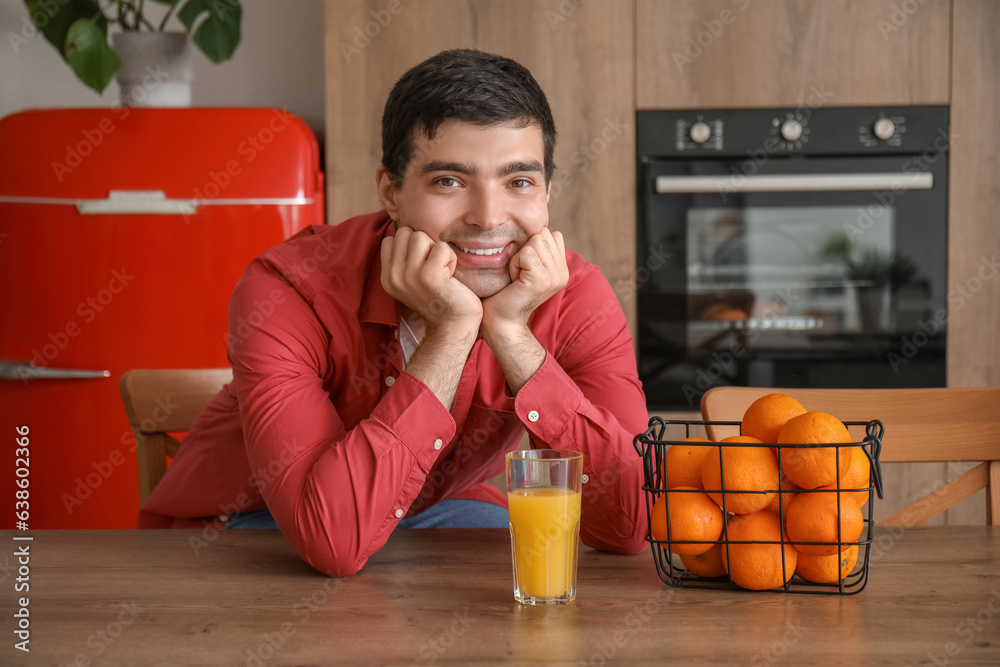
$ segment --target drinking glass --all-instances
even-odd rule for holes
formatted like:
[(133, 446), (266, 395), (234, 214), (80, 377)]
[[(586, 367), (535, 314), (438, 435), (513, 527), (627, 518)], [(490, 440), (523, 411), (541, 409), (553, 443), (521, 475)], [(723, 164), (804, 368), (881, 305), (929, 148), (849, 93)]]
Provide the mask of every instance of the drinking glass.
[(506, 466), (513, 570), (514, 596), (519, 603), (531, 605), (563, 605), (575, 600), (579, 534), (583, 456), (579, 452), (564, 450), (520, 450), (506, 455)]

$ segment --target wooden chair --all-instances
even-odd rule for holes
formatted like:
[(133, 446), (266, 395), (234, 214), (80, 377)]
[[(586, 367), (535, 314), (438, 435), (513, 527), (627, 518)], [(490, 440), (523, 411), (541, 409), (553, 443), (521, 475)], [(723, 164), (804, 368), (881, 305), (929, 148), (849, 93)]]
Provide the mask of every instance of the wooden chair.
[[(794, 397), (809, 410), (819, 410), (833, 414), (844, 421), (866, 421), (878, 418), (885, 426), (880, 462), (983, 462), (949, 483), (936, 489), (882, 521), (880, 525), (917, 526), (981, 489), (987, 488), (987, 523), (1000, 526), (1000, 388), (876, 389), (796, 389), (741, 387), (717, 387), (706, 392), (701, 399), (701, 413), (705, 421), (739, 421), (750, 404), (759, 397), (771, 393), (785, 393)], [(705, 427), (711, 440), (736, 433), (719, 433), (724, 427)], [(864, 433), (851, 431), (860, 441)]]
[(232, 378), (232, 369), (131, 370), (123, 374), (120, 381), (120, 393), (131, 428), (136, 437), (140, 503), (144, 503), (166, 472), (167, 457), (175, 456), (180, 442), (169, 433), (187, 432), (204, 407)]

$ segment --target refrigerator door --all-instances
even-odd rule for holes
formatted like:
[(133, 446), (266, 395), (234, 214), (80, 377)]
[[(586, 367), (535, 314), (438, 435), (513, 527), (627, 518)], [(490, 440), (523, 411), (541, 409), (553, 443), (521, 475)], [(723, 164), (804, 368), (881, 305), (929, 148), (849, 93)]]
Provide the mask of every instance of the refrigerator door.
[(276, 109), (97, 109), (30, 111), (0, 119), (0, 275), (4, 287), (0, 292), (0, 424), (11, 440), (22, 438), (21, 457), (7, 456), (0, 466), (1, 529), (20, 528), (22, 519), (29, 528), (134, 528), (138, 507), (135, 443), (121, 404), (117, 381), (131, 368), (226, 367), (227, 306), (231, 290), (251, 259), (307, 225), (323, 223), (323, 186), (315, 137), (300, 119)]

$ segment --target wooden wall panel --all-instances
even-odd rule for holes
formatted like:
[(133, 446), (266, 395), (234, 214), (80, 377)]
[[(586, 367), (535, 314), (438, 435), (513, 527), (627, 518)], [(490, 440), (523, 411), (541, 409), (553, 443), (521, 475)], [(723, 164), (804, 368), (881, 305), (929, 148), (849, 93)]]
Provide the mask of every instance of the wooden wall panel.
[(634, 133), (634, 5), (632, 0), (591, 0), (583, 4), (561, 0), (422, 0), (418, 2), (379, 0), (328, 0), (326, 6), (327, 158), (328, 218), (331, 223), (379, 208), (374, 187), (374, 171), (380, 159), (380, 118), (385, 98), (398, 77), (415, 64), (441, 50), (462, 47), (477, 48), (511, 57), (529, 68), (548, 96), (559, 134), (550, 210), (551, 228), (564, 232), (569, 246), (600, 267), (617, 292), (631, 323), (634, 317), (635, 228)]
[(948, 383), (952, 386), (995, 386), (1000, 384), (1000, 344), (996, 341), (1000, 327), (1000, 168), (997, 157), (1000, 149), (1000, 3), (990, 0), (955, 0), (951, 124), (949, 216), (949, 262)]
[(822, 0), (637, 0), (637, 99), (639, 108), (715, 108), (793, 106), (808, 104), (823, 90), (826, 105), (946, 104), (949, 96), (950, 0)]
[[(953, 8), (953, 28), (949, 218), (949, 312), (947, 354), (948, 386), (995, 386), (1000, 384), (1000, 346), (997, 342), (997, 333), (1000, 329), (1000, 187), (1000, 94), (1000, 3), (990, 0), (955, 0)], [(976, 524), (985, 521), (985, 492), (980, 492), (948, 511), (948, 524)], [(953, 467), (947, 471), (947, 478), (952, 479), (969, 466)]]

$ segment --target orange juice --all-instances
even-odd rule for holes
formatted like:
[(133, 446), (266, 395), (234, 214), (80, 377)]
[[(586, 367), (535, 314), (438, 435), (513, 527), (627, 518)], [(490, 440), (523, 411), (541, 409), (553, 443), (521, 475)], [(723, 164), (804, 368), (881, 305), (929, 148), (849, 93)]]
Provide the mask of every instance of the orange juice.
[(550, 598), (562, 596), (575, 596), (577, 550), (581, 509), (581, 493), (563, 488), (522, 488), (508, 494), (515, 581), (519, 595), (535, 598)]

